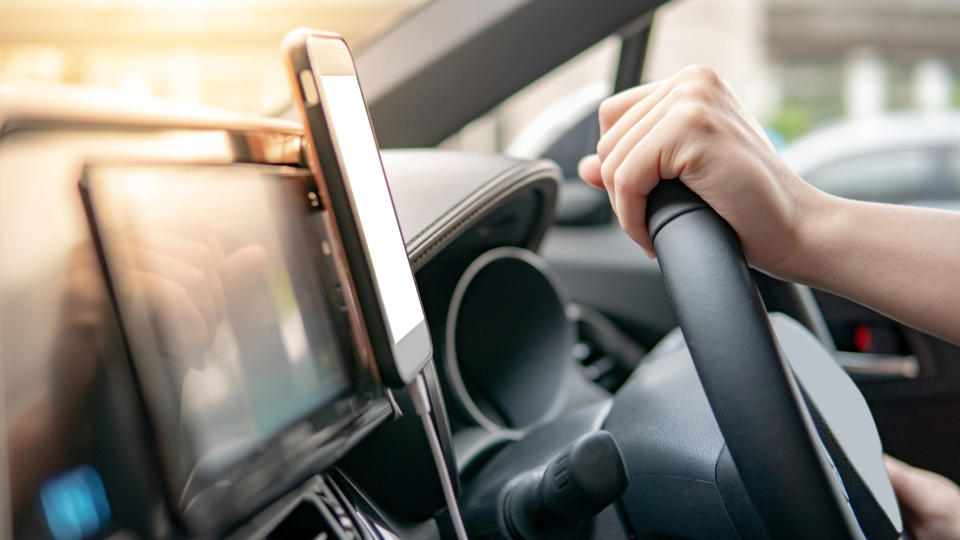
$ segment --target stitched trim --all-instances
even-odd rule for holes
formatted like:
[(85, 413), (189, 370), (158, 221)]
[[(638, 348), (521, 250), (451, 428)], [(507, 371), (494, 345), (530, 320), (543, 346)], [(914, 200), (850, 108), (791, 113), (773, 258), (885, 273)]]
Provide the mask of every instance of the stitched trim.
[[(539, 162), (541, 167), (531, 171), (513, 180), (503, 180), (499, 186), (493, 186), (501, 189), (486, 189), (493, 195), (484, 202), (472, 203), (469, 199), (465, 199), (461, 202), (474, 207), (447, 225), (438, 233), (428, 234), (430, 227), (435, 226), (456, 212), (448, 212), (436, 219), (415, 238), (427, 237), (429, 240), (418, 246), (413, 247), (409, 252), (411, 256), (411, 264), (414, 270), (418, 270), (431, 259), (436, 252), (447, 245), (453, 237), (477, 221), (479, 217), (523, 187), (545, 180), (552, 180), (559, 183), (557, 172), (554, 166), (541, 166), (549, 162)], [(471, 198), (475, 198), (483, 190), (479, 189), (471, 193)], [(537, 239), (533, 239), (532, 245), (536, 243)]]

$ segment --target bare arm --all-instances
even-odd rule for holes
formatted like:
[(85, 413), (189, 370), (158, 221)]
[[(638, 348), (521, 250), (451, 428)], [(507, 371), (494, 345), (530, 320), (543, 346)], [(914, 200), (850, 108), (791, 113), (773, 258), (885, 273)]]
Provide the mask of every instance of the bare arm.
[(803, 236), (803, 244), (789, 265), (785, 277), (848, 297), (909, 325), (953, 342), (960, 343), (960, 213), (931, 209), (851, 201), (821, 194), (802, 227), (807, 231)]
[(662, 178), (678, 178), (708, 202), (737, 232), (750, 263), (771, 274), (846, 296), (916, 328), (960, 344), (960, 213), (844, 200), (819, 191), (791, 172), (756, 121), (746, 112), (729, 87), (709, 68), (691, 67), (666, 80), (640, 86), (611, 97), (602, 104), (599, 115), (602, 135), (596, 155), (587, 156), (580, 163), (580, 173), (586, 182), (606, 190), (623, 229), (651, 255), (653, 249), (645, 223), (646, 197)]

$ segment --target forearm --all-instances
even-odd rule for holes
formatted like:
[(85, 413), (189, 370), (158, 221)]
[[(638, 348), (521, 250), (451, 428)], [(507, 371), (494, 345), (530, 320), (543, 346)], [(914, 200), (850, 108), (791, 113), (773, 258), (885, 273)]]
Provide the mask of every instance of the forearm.
[(850, 298), (913, 327), (956, 343), (960, 343), (960, 213), (932, 209), (851, 201), (818, 193), (799, 218), (805, 231), (802, 244), (792, 265), (791, 279)]
[(606, 190), (623, 229), (647, 251), (653, 250), (645, 220), (648, 195), (662, 179), (678, 178), (723, 217), (737, 233), (750, 263), (775, 275), (843, 295), (926, 332), (960, 343), (960, 213), (848, 201), (818, 191), (791, 171), (760, 126), (742, 106), (727, 84), (710, 68), (688, 67), (670, 78), (624, 91), (604, 101), (598, 112), (601, 136), (596, 153), (581, 160), (578, 171), (586, 182)]

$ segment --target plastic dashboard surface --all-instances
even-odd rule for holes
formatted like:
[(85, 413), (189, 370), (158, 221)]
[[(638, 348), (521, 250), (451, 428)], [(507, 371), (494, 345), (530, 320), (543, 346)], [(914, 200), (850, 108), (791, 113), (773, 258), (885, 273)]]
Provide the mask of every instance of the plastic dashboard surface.
[(500, 204), (525, 188), (535, 188), (546, 200), (542, 210), (524, 236), (515, 240), (524, 247), (536, 248), (552, 218), (554, 203), (559, 185), (560, 172), (555, 164), (546, 160), (534, 161), (512, 158), (502, 155), (436, 150), (386, 150), (381, 153), (410, 258), (415, 270), (419, 270), (441, 250), (472, 225), (477, 223)]
[[(150, 426), (144, 425), (137, 396), (116, 384), (126, 376), (110, 359), (123, 356), (121, 350), (86, 341), (68, 344), (98, 331), (109, 337), (116, 333), (115, 321), (103, 315), (104, 295), (91, 268), (95, 261), (77, 193), (76, 178), (85, 160), (97, 158), (220, 164), (244, 163), (302, 166), (302, 130), (298, 124), (210, 110), (192, 110), (150, 101), (122, 103), (73, 92), (30, 93), (21, 95), (5, 94), (0, 113), (0, 195), (5, 211), (0, 214), (0, 260), (4, 261), (0, 282), (4, 296), (2, 337), (3, 376), (1, 407), (5, 422), (0, 456), (5, 464), (28, 457), (19, 450), (31, 448), (37, 474), (13, 486), (5, 466), (0, 472), (0, 500), (18, 535), (44, 529), (43, 511), (36, 502), (40, 486), (78, 465), (77, 479), (105, 485), (112, 513), (91, 516), (151, 536), (159, 534), (156, 526), (177, 527), (175, 515), (155, 513), (163, 498), (151, 453)], [(430, 150), (386, 151), (384, 160), (407, 245), (421, 288), (435, 280), (429, 276), (453, 270), (444, 262), (451, 247), (470, 245), (470, 253), (506, 244), (535, 249), (551, 220), (560, 174), (550, 162), (518, 160), (501, 156)], [(20, 436), (38, 435), (25, 429), (48, 411), (70, 410), (68, 417), (52, 424), (46, 439), (28, 441)], [(438, 421), (447, 421), (441, 405)], [(80, 432), (68, 426), (90, 426)]]
[[(436, 364), (441, 362), (447, 312), (455, 284), (471, 261), (488, 250), (503, 246), (536, 249), (552, 219), (560, 178), (558, 169), (551, 162), (522, 160), (496, 155), (436, 150), (389, 150), (381, 153), (432, 334)], [(339, 464), (366, 494), (394, 515), (415, 522), (428, 518), (444, 504), (423, 432), (404, 389), (394, 393), (405, 415), (379, 427)], [(451, 395), (440, 388), (440, 377), (431, 368), (427, 381), (449, 471), (457, 479), (457, 463), (451, 436), (451, 419), (446, 412)]]

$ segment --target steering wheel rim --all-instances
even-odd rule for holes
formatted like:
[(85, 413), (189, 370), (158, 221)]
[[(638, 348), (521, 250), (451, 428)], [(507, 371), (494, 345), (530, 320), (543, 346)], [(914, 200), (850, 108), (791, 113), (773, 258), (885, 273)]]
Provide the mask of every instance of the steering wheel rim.
[(793, 373), (783, 357), (737, 238), (732, 228), (701, 199), (678, 180), (666, 180), (655, 188), (648, 199), (647, 221), (668, 295), (674, 308), (701, 383), (746, 490), (772, 538), (853, 538), (862, 536), (842, 484), (832, 467), (830, 457), (820, 438)]

